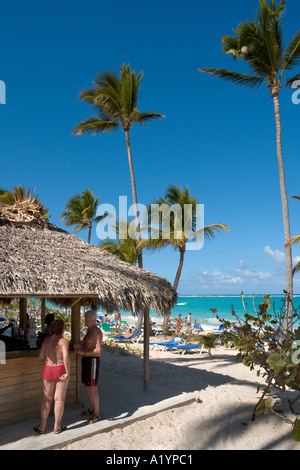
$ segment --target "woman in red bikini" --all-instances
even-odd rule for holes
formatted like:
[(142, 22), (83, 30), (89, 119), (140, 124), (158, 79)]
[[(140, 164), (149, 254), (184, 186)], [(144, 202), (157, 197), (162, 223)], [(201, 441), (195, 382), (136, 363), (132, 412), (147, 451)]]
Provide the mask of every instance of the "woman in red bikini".
[(53, 399), (55, 403), (54, 408), (55, 421), (54, 424), (54, 433), (59, 434), (67, 428), (61, 424), (61, 420), (64, 410), (65, 397), (69, 381), (70, 373), (69, 344), (67, 340), (63, 336), (65, 328), (63, 320), (54, 320), (51, 324), (51, 337), (46, 337), (43, 342), (39, 356), (41, 360), (45, 361), (45, 365), (43, 369), (43, 395), (41, 407), (41, 424), (33, 428), (39, 434), (44, 434), (46, 427), (48, 417)]

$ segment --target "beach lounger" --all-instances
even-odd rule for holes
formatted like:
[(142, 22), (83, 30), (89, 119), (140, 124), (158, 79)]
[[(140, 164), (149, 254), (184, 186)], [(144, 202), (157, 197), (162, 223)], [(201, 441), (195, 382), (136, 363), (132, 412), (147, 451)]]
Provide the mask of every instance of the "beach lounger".
[(174, 346), (178, 345), (184, 341), (173, 338), (167, 341), (157, 342), (154, 342), (148, 344), (153, 346), (152, 350), (155, 346), (160, 346), (161, 348), (159, 349), (164, 349), (168, 346)]
[(163, 329), (156, 327), (151, 329), (153, 330), (155, 336), (156, 336), (163, 333)]
[(225, 331), (225, 328), (223, 324), (222, 324), (218, 327), (220, 328), (215, 328), (212, 330), (217, 331)]
[(201, 324), (194, 323), (196, 324), (192, 325), (192, 332), (194, 333), (198, 333), (199, 331), (203, 331), (203, 329), (201, 325)]
[(140, 339), (141, 333), (139, 329), (137, 328), (136, 330), (130, 338), (122, 337), (124, 336), (117, 337), (113, 337), (117, 342), (128, 343), (130, 342), (134, 344), (138, 342)]
[(176, 350), (174, 351), (181, 352), (182, 355), (186, 353), (186, 351), (195, 350), (201, 354), (203, 350), (204, 346), (204, 345), (199, 342), (200, 343), (187, 343), (182, 345), (172, 346), (173, 345), (166, 346), (167, 349)]

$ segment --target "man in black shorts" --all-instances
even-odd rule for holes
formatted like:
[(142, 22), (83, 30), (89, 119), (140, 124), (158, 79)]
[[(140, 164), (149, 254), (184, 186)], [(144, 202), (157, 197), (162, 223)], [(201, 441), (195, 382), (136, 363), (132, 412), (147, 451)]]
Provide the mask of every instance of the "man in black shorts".
[(85, 323), (87, 327), (87, 333), (83, 340), (80, 344), (74, 344), (74, 351), (82, 355), (82, 383), (85, 385), (89, 402), (89, 410), (84, 410), (81, 414), (82, 416), (91, 415), (87, 422), (90, 424), (100, 420), (99, 407), (99, 397), (97, 385), (99, 376), (100, 357), (103, 337), (102, 331), (96, 326), (97, 312), (92, 310), (90, 310), (85, 313)]

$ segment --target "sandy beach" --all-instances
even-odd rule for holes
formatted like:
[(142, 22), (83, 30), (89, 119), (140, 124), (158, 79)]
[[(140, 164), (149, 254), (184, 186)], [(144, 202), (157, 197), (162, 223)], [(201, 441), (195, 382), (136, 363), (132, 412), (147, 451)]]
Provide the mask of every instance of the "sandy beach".
[[(292, 428), (279, 417), (273, 414), (258, 416), (254, 422), (251, 419), (253, 409), (259, 397), (256, 393), (257, 385), (264, 383), (263, 379), (236, 360), (234, 351), (218, 346), (209, 357), (206, 351), (201, 354), (193, 352), (181, 355), (172, 351), (163, 351), (155, 347), (150, 349), (150, 389), (147, 393), (159, 394), (163, 398), (185, 394), (191, 394), (196, 399), (186, 406), (176, 407), (139, 421), (114, 429), (109, 432), (102, 432), (69, 444), (61, 449), (68, 450), (205, 450), (300, 450), (300, 444), (292, 440), (291, 435)], [(126, 377), (141, 379), (142, 369), (142, 357), (104, 350), (101, 359), (101, 370), (107, 374), (122, 376), (126, 385)], [(294, 419), (289, 410), (286, 400), (290, 395), (289, 391), (279, 395), (273, 395), (276, 399), (275, 409), (287, 417)], [(134, 392), (129, 398), (124, 396), (124, 400), (135, 400)], [(120, 389), (119, 400), (121, 409), (123, 397)], [(142, 350), (142, 344), (137, 344), (136, 348)], [(99, 387), (101, 398), (101, 383)], [(158, 341), (157, 337), (151, 339)]]

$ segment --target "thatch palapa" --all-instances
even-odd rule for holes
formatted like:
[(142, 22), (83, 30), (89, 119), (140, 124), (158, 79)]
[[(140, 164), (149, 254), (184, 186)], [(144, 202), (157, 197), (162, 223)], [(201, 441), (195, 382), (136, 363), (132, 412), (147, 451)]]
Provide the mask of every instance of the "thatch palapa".
[(161, 314), (169, 312), (177, 299), (177, 295), (167, 280), (144, 270), (121, 261), (116, 257), (93, 245), (89, 245), (73, 235), (50, 223), (39, 224), (34, 221), (29, 223), (9, 221), (3, 215), (0, 219), (0, 300), (24, 297), (40, 297), (55, 301), (63, 305), (71, 305), (75, 298), (81, 298), (95, 307), (100, 305), (109, 313), (119, 308), (138, 314), (150, 308)]

